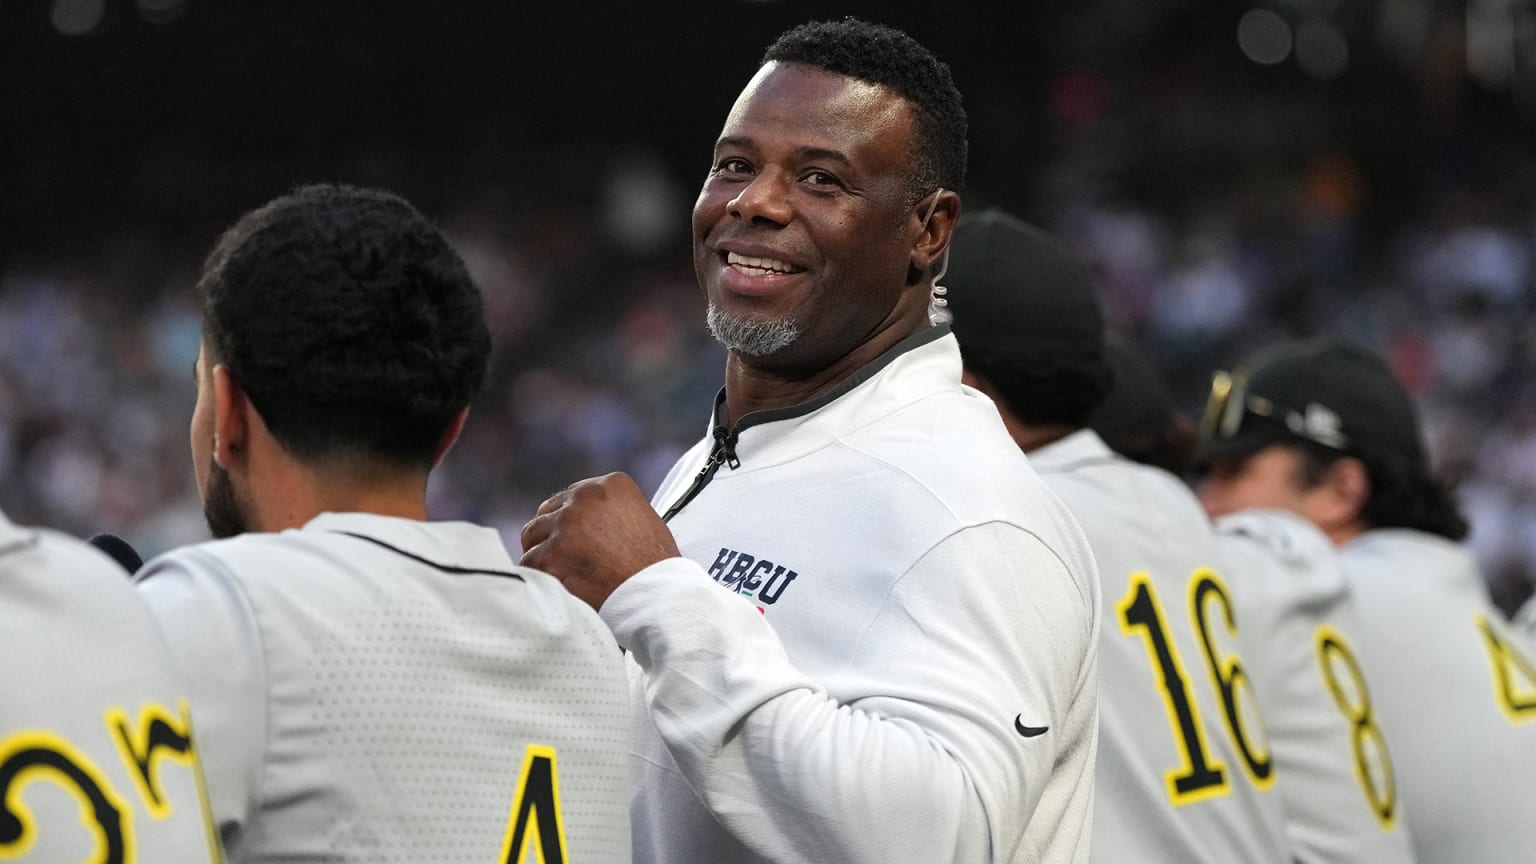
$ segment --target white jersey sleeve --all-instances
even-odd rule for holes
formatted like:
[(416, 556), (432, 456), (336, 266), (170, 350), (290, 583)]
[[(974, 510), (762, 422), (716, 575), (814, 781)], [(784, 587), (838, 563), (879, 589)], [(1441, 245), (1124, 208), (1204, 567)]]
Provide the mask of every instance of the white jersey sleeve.
[(1231, 588), (1236, 620), (1245, 637), (1252, 682), (1263, 711), (1289, 834), (1298, 860), (1314, 864), (1400, 864), (1414, 860), (1408, 819), (1396, 783), (1390, 736), (1375, 700), (1380, 688), (1370, 681), (1359, 658), (1363, 636), (1332, 545), (1314, 526), (1293, 514), (1275, 511), (1247, 511), (1216, 522), (1222, 569)]
[(120, 566), (86, 544), (49, 531), (19, 528), (0, 516), (0, 755), (0, 860), (42, 864), (79, 861), (202, 862), (220, 861), (220, 849), (209, 824), (199, 776), (200, 730), (194, 734), (184, 686), (171, 674), (170, 654)]
[(198, 730), (211, 806), (221, 835), (226, 841), (236, 836), (251, 820), (256, 809), (267, 728), (267, 687), (260, 634), (247, 597), (219, 559), (193, 548), (157, 560), (139, 574), (138, 590), (172, 642), (181, 648), (175, 654), (176, 672), (186, 684), (191, 704), (197, 706)]
[[(603, 606), (601, 614), (640, 665), (652, 720), (686, 780), (717, 819), (765, 861), (969, 861), (1039, 860), (1025, 847), (1025, 822), (1080, 824), (1091, 803), (1094, 621), (1065, 566), (1042, 542), (1017, 527), (997, 523), (968, 528), (936, 546), (903, 576), (860, 640), (862, 647), (836, 680), (839, 691), (865, 695), (841, 702), (792, 665), (774, 631), (750, 602), (719, 588), (695, 562), (675, 558), (651, 566), (626, 582)], [(1052, 771), (1081, 778), (1068, 795), (1043, 795)], [(1070, 844), (1086, 852), (1086, 836)]]

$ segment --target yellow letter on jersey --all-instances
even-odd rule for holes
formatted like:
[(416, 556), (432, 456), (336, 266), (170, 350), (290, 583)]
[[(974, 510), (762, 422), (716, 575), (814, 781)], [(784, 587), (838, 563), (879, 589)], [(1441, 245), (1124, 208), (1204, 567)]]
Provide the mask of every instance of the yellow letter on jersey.
[(555, 749), (550, 747), (530, 744), (526, 749), (510, 814), (510, 819), (498, 861), (502, 864), (524, 864), (527, 850), (531, 847), (539, 864), (567, 864), (568, 859), (560, 802)]
[(149, 702), (142, 707), (136, 730), (129, 721), (127, 711), (115, 707), (106, 712), (105, 721), (114, 742), (151, 816), (158, 821), (174, 816), (173, 802), (166, 793), (159, 774), (160, 761), (168, 758), (185, 766), (193, 773), (211, 861), (223, 861), (222, 847), (214, 827), (201, 764), (194, 742), (191, 718), (186, 699), (178, 701), (178, 712), (173, 714), (163, 706)]
[[(0, 741), (0, 861), (10, 861), (25, 857), (36, 842), (39, 830), (32, 813), (23, 800), (23, 790), (35, 780), (51, 779), (77, 801), (81, 811), (79, 823), (92, 831), (94, 850), (88, 861), (110, 864), (132, 864), (136, 859), (132, 824), (128, 809), (97, 766), (86, 755), (63, 738), (48, 731), (32, 729), (19, 731)], [(64, 825), (49, 825), (47, 831), (68, 830)]]
[(114, 707), (106, 712), (106, 724), (132, 778), (137, 786), (150, 814), (157, 820), (164, 820), (173, 815), (173, 803), (165, 793), (158, 771), (160, 760), (167, 758), (190, 767), (194, 764), (190, 733), (182, 719), (175, 716), (165, 707), (154, 703), (147, 703), (142, 708), (136, 729), (129, 721), (126, 711)]

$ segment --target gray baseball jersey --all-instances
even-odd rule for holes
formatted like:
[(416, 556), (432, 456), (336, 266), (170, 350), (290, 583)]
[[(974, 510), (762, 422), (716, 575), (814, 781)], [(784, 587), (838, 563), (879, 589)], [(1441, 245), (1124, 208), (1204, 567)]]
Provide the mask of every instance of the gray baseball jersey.
[(0, 860), (47, 864), (59, 862), (205, 862), (218, 860), (218, 849), (200, 792), (198, 761), (182, 686), (171, 678), (169, 652), (122, 569), (90, 545), (49, 531), (18, 527), (0, 515), (0, 758)]
[(1101, 576), (1104, 614), (1100, 648), (1100, 733), (1091, 860), (1097, 862), (1177, 861), (1278, 862), (1289, 860), (1270, 747), (1244, 667), (1244, 652), (1229, 621), (1233, 605), (1230, 591), (1214, 566), (1218, 562), (1213, 532), (1195, 497), (1173, 475), (1117, 457), (1091, 430), (1083, 430), (1028, 454), (1039, 475), (1076, 515), (1088, 537)]
[(1217, 521), (1218, 546), (1237, 621), (1244, 635), (1253, 686), (1263, 707), (1295, 859), (1303, 864), (1397, 864), (1414, 861), (1410, 832), (1393, 771), (1391, 739), (1374, 699), (1378, 689), (1367, 680), (1358, 656), (1363, 637), (1332, 543), (1315, 526), (1295, 514), (1276, 511), (1248, 511)]
[(629, 707), (621, 655), (602, 620), (546, 574), (515, 566), (495, 531), (463, 523), (432, 523), (355, 513), (326, 513), (297, 530), (244, 536), (180, 549), (149, 562), (137, 584), (185, 668), (202, 739), (212, 808), (232, 860), (358, 862), (626, 862), (630, 859), (626, 763)]
[(1427, 533), (1395, 529), (1370, 531), (1340, 547), (1338, 554), (1353, 595), (1364, 637), (1359, 651), (1372, 686), (1372, 698), (1390, 735), (1399, 789), (1409, 816), (1419, 862), (1536, 862), (1536, 831), (1531, 830), (1536, 803), (1536, 663), (1491, 602), (1477, 566), (1463, 547)]

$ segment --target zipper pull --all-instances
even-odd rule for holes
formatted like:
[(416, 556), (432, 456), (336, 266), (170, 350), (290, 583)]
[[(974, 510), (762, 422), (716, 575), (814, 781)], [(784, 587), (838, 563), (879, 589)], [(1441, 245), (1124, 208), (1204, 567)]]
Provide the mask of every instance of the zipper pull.
[(734, 429), (728, 431), (723, 427), (716, 427), (715, 432), (717, 443), (716, 451), (725, 461), (729, 468), (733, 470), (738, 469), (741, 464), (734, 449), (738, 439), (737, 433)]
[(734, 441), (725, 425), (716, 425), (712, 431), (714, 445), (696, 481), (706, 480), (713, 475), (720, 465), (736, 459), (733, 448)]
[(736, 434), (722, 425), (713, 428), (714, 446), (700, 471), (690, 486), (662, 517), (664, 522), (668, 521), (696, 497), (709, 482), (722, 464), (728, 464), (733, 470), (741, 465), (735, 453)]

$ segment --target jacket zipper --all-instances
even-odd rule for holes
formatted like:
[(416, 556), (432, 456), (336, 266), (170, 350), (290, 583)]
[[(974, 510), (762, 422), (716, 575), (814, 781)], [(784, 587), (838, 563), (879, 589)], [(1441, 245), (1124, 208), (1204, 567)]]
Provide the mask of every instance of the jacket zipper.
[(713, 478), (722, 464), (728, 464), (731, 469), (739, 468), (741, 464), (735, 453), (735, 446), (737, 442), (737, 432), (728, 428), (724, 425), (716, 425), (713, 430), (714, 446), (703, 467), (690, 486), (662, 517), (664, 522), (668, 521), (696, 497)]
[[(735, 452), (739, 432), (742, 428), (768, 422), (805, 416), (819, 410), (874, 376), (901, 354), (950, 334), (949, 324), (940, 324), (908, 337), (827, 391), (807, 401), (783, 408), (763, 409), (746, 413), (737, 419), (733, 428), (720, 423), (713, 427), (712, 434), (715, 444), (703, 467), (690, 486), (662, 517), (667, 522), (699, 495), (717, 473), (721, 464), (725, 464), (735, 471), (741, 464)], [(723, 387), (717, 395), (712, 419), (726, 416), (725, 403), (726, 392)]]

